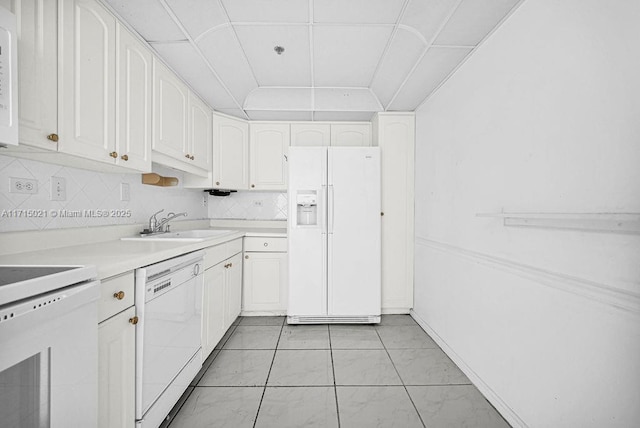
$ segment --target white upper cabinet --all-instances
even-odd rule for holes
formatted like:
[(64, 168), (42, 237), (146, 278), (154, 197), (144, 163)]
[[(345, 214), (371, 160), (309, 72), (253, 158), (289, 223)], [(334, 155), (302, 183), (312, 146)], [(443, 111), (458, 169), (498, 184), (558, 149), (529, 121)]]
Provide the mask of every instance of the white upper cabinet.
[(250, 188), (257, 190), (287, 190), (287, 157), (290, 138), (290, 129), (288, 123), (278, 123), (256, 122), (250, 124)]
[[(57, 0), (1, 0), (0, 4), (13, 12), (17, 17), (18, 44), (19, 96), (19, 142), (30, 146), (50, 150), (57, 150), (57, 113), (57, 69), (58, 65), (57, 48)], [(46, 138), (51, 134), (51, 139)]]
[(62, 2), (60, 9), (60, 36), (59, 45), (63, 47), (59, 61), (59, 138), (58, 147), (59, 151), (99, 161), (113, 163), (117, 157), (115, 150), (116, 132), (115, 122), (116, 70), (116, 20), (104, 7), (92, 0), (69, 0)]
[(232, 189), (236, 190), (249, 188), (249, 174), (248, 170), (249, 162), (249, 124), (245, 121), (215, 114), (213, 116), (214, 131), (213, 144), (213, 165), (212, 169), (213, 177), (213, 187), (217, 188)]
[(141, 171), (151, 171), (152, 99), (152, 64), (153, 54), (122, 26), (118, 24), (116, 29), (118, 42), (117, 51), (117, 103), (116, 108), (118, 120), (116, 142), (117, 164)]
[(371, 146), (371, 123), (347, 123), (343, 124), (333, 123), (331, 126), (331, 146)]
[(153, 65), (153, 132), (152, 147), (155, 152), (166, 155), (176, 160), (187, 159), (188, 149), (187, 123), (188, 107), (188, 88), (166, 67), (154, 57)]
[(188, 139), (188, 148), (186, 154), (190, 157), (184, 159), (190, 159), (195, 166), (209, 171), (211, 167), (212, 124), (212, 110), (193, 93), (189, 92), (189, 105), (188, 116), (189, 120)]
[(291, 146), (329, 146), (331, 137), (331, 125), (326, 123), (320, 124), (308, 123), (291, 123)]

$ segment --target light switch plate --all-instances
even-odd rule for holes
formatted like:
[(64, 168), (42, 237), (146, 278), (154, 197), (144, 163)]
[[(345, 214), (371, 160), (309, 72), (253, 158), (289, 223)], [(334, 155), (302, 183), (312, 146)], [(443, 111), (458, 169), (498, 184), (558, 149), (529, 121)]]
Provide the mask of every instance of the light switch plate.
[(65, 178), (52, 176), (50, 180), (51, 184), (51, 190), (50, 199), (53, 201), (66, 201), (66, 182)]

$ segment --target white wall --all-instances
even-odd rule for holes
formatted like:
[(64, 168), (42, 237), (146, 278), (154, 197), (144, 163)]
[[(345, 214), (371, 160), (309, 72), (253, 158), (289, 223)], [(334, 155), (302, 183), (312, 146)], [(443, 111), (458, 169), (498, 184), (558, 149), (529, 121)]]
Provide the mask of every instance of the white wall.
[[(203, 192), (197, 190), (185, 189), (181, 185), (165, 188), (141, 184), (141, 174), (121, 174), (96, 172), (6, 156), (0, 156), (0, 232), (54, 229), (76, 227), (83, 227), (145, 223), (151, 214), (164, 208), (166, 212), (187, 212), (190, 220), (207, 218), (207, 208), (202, 205)], [(69, 211), (98, 210), (122, 210), (131, 212), (131, 217), (86, 217), (52, 217), (51, 212), (60, 212), (65, 210)], [(10, 193), (10, 177), (33, 179), (38, 181), (38, 194)], [(67, 196), (66, 201), (50, 201), (50, 180), (51, 176), (66, 178)], [(25, 210), (38, 210), (48, 212), (47, 217), (12, 217), (11, 212), (21, 212)], [(164, 175), (178, 177), (182, 182), (183, 173), (154, 164), (154, 171)], [(130, 201), (120, 201), (120, 183), (128, 183), (130, 187)]]
[(417, 112), (416, 183), (416, 244), (415, 315), (512, 424), (535, 427), (637, 427), (640, 417), (640, 235), (541, 228), (504, 227), (500, 218), (476, 217), (479, 212), (640, 213), (640, 3), (636, 0), (527, 0)]

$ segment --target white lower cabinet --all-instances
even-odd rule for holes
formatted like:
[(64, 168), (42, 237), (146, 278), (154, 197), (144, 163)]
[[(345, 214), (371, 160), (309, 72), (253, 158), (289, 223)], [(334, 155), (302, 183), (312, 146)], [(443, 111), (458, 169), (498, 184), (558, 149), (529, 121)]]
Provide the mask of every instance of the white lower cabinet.
[[(208, 251), (205, 257), (205, 266), (210, 266), (204, 272), (203, 307), (203, 321), (202, 338), (203, 358), (207, 358), (241, 311), (242, 275), (242, 255), (234, 250), (241, 249), (233, 242), (214, 247)], [(236, 254), (224, 260), (225, 255), (236, 252)]]
[(286, 238), (270, 238), (246, 237), (243, 268), (243, 283), (244, 287), (243, 300), (243, 314), (252, 315), (286, 315), (288, 296), (288, 277), (286, 243)]
[(98, 428), (119, 428), (134, 427), (135, 423), (135, 327), (133, 323), (136, 308), (132, 307), (100, 323), (98, 327), (99, 342), (98, 415)]

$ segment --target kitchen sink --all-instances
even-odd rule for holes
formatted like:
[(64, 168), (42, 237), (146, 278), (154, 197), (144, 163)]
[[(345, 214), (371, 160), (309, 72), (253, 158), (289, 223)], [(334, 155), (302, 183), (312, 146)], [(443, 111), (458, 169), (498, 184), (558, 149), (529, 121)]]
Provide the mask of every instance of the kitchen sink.
[(151, 241), (174, 242), (198, 242), (219, 237), (234, 232), (233, 230), (208, 230), (191, 230), (175, 232), (135, 236), (136, 237), (125, 237), (120, 239), (124, 241)]

